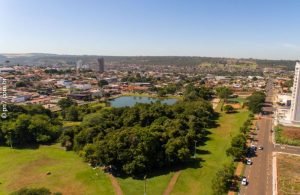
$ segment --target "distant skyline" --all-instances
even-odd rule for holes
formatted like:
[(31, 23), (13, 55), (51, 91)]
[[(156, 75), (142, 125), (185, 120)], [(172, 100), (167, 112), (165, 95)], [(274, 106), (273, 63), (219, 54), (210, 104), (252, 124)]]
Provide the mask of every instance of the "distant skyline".
[(89, 55), (132, 56), (202, 56), (248, 58), (273, 59), (283, 59), (300, 60), (300, 1), (290, 0), (205, 0), (192, 0), (188, 1), (174, 0), (86, 0), (82, 1), (60, 0), (0, 0), (0, 53), (43, 53)]

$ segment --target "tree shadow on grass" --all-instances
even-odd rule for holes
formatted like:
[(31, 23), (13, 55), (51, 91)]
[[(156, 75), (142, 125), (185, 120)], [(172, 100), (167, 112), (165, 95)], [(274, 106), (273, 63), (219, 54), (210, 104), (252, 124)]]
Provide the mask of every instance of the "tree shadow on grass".
[(204, 155), (211, 154), (211, 152), (207, 150), (197, 149), (196, 152), (197, 154)]
[(200, 139), (198, 140), (197, 145), (198, 146), (205, 146), (207, 141), (211, 140), (212, 139), (208, 136), (212, 134), (210, 131), (206, 130), (205, 129), (204, 136)]
[(26, 145), (18, 145), (13, 147), (13, 149), (23, 150), (26, 149), (30, 149), (34, 150), (39, 149), (40, 145), (38, 144), (28, 144)]
[(204, 159), (198, 158), (199, 157), (193, 158), (191, 157), (188, 161), (184, 162), (179, 165), (167, 166), (161, 168), (154, 171), (153, 171), (143, 174), (132, 176), (123, 174), (113, 175), (115, 176), (123, 179), (130, 178), (130, 177), (137, 180), (144, 180), (145, 174), (149, 180), (150, 177), (151, 178), (153, 178), (159, 176), (166, 175), (172, 172), (175, 172), (183, 170), (190, 168), (195, 169), (201, 168), (202, 166), (201, 164), (206, 161), (202, 160)]
[(236, 110), (228, 112), (224, 112), (227, 114), (236, 114), (240, 112)]

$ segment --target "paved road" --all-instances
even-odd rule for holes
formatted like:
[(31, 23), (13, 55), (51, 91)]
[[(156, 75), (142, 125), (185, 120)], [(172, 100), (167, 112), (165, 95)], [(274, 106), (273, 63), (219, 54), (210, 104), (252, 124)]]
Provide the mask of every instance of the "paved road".
[(242, 186), (241, 189), (240, 194), (245, 195), (273, 195), (272, 184), (272, 158), (273, 152), (281, 152), (293, 154), (300, 154), (300, 147), (296, 147), (288, 146), (277, 144), (273, 144), (271, 131), (273, 122), (272, 113), (271, 113), (273, 109), (272, 104), (272, 81), (270, 80), (267, 85), (266, 89), (267, 89), (266, 105), (263, 109), (264, 111), (269, 112), (268, 114), (263, 116), (258, 122), (259, 130), (256, 131), (257, 134), (254, 141), (256, 141), (257, 146), (262, 146), (265, 148), (262, 150), (257, 150), (256, 155), (252, 159), (253, 163), (250, 167), (249, 165), (246, 167), (244, 175), (248, 178), (249, 182), (248, 186)]
[[(241, 186), (240, 194), (247, 195), (272, 195), (272, 154), (274, 147), (272, 143), (271, 131), (272, 125), (272, 118), (267, 115), (261, 118), (258, 122), (259, 130), (256, 131), (256, 136), (254, 140), (254, 144), (258, 146), (263, 146), (264, 150), (257, 150), (256, 156), (252, 157), (253, 164), (251, 166), (247, 165), (244, 175), (248, 178), (249, 182), (247, 186)], [(272, 92), (270, 91), (267, 95), (266, 102), (271, 102)], [(269, 110), (269, 106), (264, 110)]]

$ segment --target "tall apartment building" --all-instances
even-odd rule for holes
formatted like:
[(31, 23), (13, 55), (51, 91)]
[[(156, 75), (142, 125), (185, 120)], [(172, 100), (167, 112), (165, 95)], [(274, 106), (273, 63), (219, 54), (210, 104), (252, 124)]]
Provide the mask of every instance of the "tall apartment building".
[(100, 73), (103, 73), (104, 71), (104, 58), (98, 58), (97, 62), (98, 60), (98, 64), (96, 66), (96, 71)]
[(300, 62), (297, 62), (295, 67), (295, 71), (293, 87), (292, 92), (291, 110), (291, 117), (290, 119), (292, 123), (296, 124), (300, 124)]

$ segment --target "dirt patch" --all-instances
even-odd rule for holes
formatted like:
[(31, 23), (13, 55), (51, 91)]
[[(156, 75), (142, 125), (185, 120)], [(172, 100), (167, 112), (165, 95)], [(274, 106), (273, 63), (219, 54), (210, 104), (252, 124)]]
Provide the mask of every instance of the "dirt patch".
[(51, 165), (55, 163), (55, 160), (47, 157), (43, 157), (33, 161), (21, 168), (21, 170), (14, 175), (12, 182), (8, 186), (9, 189), (13, 189), (15, 190), (25, 186), (29, 186), (30, 185), (35, 184), (47, 177), (47, 173), (36, 173), (36, 170), (40, 168), (41, 167)]
[(283, 126), (282, 129), (283, 129), (282, 134), (283, 136), (291, 139), (295, 139), (300, 140), (300, 128), (298, 127), (291, 127)]
[(224, 107), (226, 105), (230, 105), (235, 109), (241, 109), (242, 107), (240, 103), (226, 103), (225, 105), (224, 103)]
[(180, 175), (181, 171), (177, 171), (173, 176), (168, 184), (168, 185), (163, 194), (164, 195), (168, 195), (172, 193), (170, 192), (172, 192), (175, 185)]
[(278, 195), (300, 194), (300, 168), (299, 170), (300, 164), (300, 157), (298, 156), (292, 155), (278, 154), (277, 159), (277, 171), (278, 191)]
[(214, 98), (211, 102), (213, 106), (213, 109), (215, 109), (218, 105), (220, 101), (220, 99), (216, 98)]
[(66, 187), (62, 188), (59, 188), (51, 190), (51, 191), (56, 192), (60, 192), (64, 195), (80, 195), (85, 194), (85, 186), (83, 184), (79, 183), (72, 183), (68, 184)]
[(244, 167), (245, 165), (241, 162), (239, 162), (235, 171), (235, 175), (238, 176), (239, 176), (243, 175)]
[(121, 188), (116, 178), (111, 174), (107, 174), (111, 182), (116, 195), (123, 195), (122, 189)]

